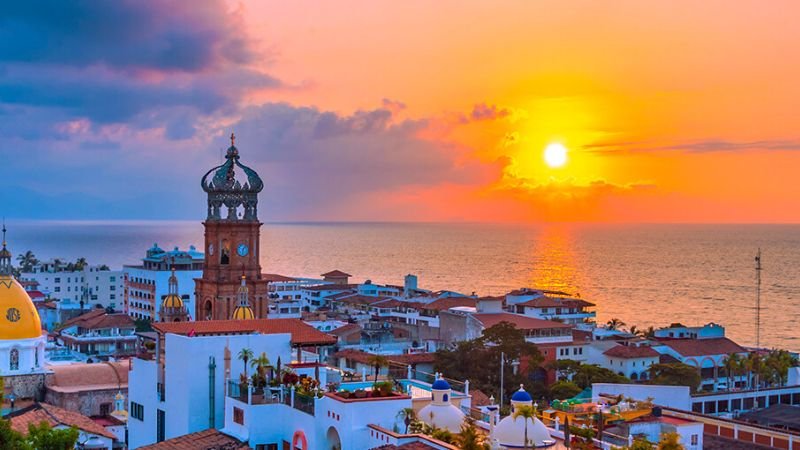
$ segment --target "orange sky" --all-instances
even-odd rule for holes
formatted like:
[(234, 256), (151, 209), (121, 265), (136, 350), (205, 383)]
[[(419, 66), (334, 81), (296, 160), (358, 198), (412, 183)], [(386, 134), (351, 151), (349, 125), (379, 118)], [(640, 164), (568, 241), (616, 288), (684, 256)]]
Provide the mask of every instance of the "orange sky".
[[(386, 98), (406, 105), (393, 120), (426, 118), (431, 123), (424, 137), (451, 145), (454, 164), (477, 162), (484, 167), (473, 183), (408, 186), (388, 192), (363, 193), (364, 201), (379, 200), (386, 218), (411, 205), (429, 220), (539, 220), (741, 222), (795, 222), (800, 220), (800, 82), (800, 6), (795, 2), (584, 2), (540, 1), (483, 2), (471, 1), (416, 2), (256, 2), (230, 3), (243, 17), (249, 34), (260, 42), (263, 68), (296, 88), (250, 92), (248, 102), (284, 101), (347, 114), (376, 107)], [(560, 169), (546, 167), (541, 153), (549, 142), (561, 142), (569, 148), (569, 163)], [(489, 120), (465, 120), (478, 104), (499, 112)], [(356, 207), (352, 219), (361, 218)]]

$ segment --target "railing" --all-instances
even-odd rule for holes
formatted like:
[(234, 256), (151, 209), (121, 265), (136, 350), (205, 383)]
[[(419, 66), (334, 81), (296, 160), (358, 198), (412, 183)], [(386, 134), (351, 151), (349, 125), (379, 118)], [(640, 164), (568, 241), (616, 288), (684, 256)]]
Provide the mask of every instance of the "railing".
[(283, 404), (312, 415), (315, 415), (315, 397), (298, 393), (294, 390), (283, 386), (277, 387), (272, 387), (258, 388), (238, 382), (234, 380), (228, 380), (226, 396), (250, 405)]

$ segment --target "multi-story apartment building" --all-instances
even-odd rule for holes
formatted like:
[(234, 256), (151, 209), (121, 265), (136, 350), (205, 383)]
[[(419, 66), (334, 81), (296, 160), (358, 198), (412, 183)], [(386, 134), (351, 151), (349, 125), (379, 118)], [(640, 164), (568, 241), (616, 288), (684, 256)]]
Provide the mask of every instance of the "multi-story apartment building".
[(83, 265), (78, 269), (57, 260), (37, 264), (30, 272), (23, 272), (19, 278), (28, 282), (37, 283), (37, 290), (43, 293), (48, 298), (65, 301), (69, 303), (82, 303), (87, 307), (101, 306), (121, 309), (123, 302), (123, 291), (124, 287), (123, 272), (119, 270), (110, 270), (104, 265)]
[(124, 298), (125, 312), (136, 319), (147, 319), (159, 322), (159, 307), (163, 298), (169, 294), (169, 279), (174, 268), (178, 284), (178, 292), (193, 321), (195, 310), (195, 279), (202, 277), (203, 269), (204, 255), (196, 250), (194, 246), (190, 246), (188, 251), (180, 250), (176, 247), (170, 251), (164, 251), (155, 244), (147, 252), (140, 265), (124, 265)]

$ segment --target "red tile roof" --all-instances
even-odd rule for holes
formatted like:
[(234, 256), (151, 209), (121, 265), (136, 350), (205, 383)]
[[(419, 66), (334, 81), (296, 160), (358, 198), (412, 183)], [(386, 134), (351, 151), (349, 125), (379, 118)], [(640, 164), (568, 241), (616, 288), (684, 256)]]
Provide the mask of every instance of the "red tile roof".
[(334, 345), (337, 341), (336, 337), (318, 330), (298, 319), (251, 319), (249, 320), (221, 320), (186, 322), (173, 322), (153, 323), (152, 327), (157, 331), (163, 334), (168, 333), (186, 335), (193, 331), (197, 335), (249, 334), (253, 333), (266, 334), (274, 334), (291, 333), (291, 343), (295, 345)]
[(356, 331), (360, 332), (362, 328), (359, 324), (354, 323), (350, 323), (331, 331), (330, 333), (338, 336), (342, 336)]
[(326, 277), (352, 277), (352, 275), (344, 272), (340, 270), (335, 270), (322, 274), (321, 275), (321, 276)]
[(128, 384), (129, 362), (110, 362), (88, 363), (48, 366), (48, 369), (52, 371), (52, 375), (48, 376), (45, 381), (46, 389), (51, 391), (68, 393), (101, 390), (127, 389)]
[(652, 358), (659, 357), (660, 353), (648, 346), (635, 346), (617, 345), (604, 352), (604, 355), (612, 357), (627, 359), (636, 358)]
[(679, 354), (685, 357), (728, 354), (733, 353), (745, 353), (746, 350), (728, 338), (722, 337), (722, 338), (688, 339), (662, 340), (660, 342), (676, 351)]
[(558, 322), (540, 319), (522, 315), (509, 313), (480, 313), (473, 316), (482, 323), (486, 329), (502, 322), (508, 322), (523, 330), (542, 329), (565, 328), (572, 328), (572, 325), (570, 325)]
[(303, 287), (302, 290), (315, 291), (345, 291), (354, 289), (356, 285), (348, 284), (319, 284), (321, 285), (307, 286)]
[(261, 273), (261, 280), (265, 280), (268, 282), (281, 282), (296, 281), (296, 278), (289, 277), (277, 274), (267, 274)]
[[(432, 363), (434, 360), (434, 353), (411, 353), (413, 354), (384, 355), (389, 361), (404, 365), (424, 363)], [(374, 354), (354, 349), (346, 349), (335, 353), (332, 357), (339, 358), (343, 358), (355, 361), (364, 364), (369, 364), (370, 357), (375, 355)]]
[(37, 425), (44, 421), (52, 427), (61, 425), (69, 427), (75, 427), (88, 433), (113, 439), (115, 439), (115, 435), (88, 417), (76, 412), (68, 410), (45, 403), (35, 403), (35, 404), (13, 412), (5, 417), (10, 420), (11, 428), (24, 435), (28, 434), (29, 425)]
[(142, 450), (250, 450), (249, 445), (223, 433), (216, 429), (207, 429), (202, 431), (188, 434), (139, 448)]
[(520, 303), (516, 305), (534, 308), (582, 308), (595, 306), (595, 304), (579, 299), (567, 298), (563, 298), (543, 296)]
[(41, 291), (35, 290), (30, 290), (32, 291), (27, 291), (27, 293), (32, 300), (35, 301), (38, 299), (43, 299), (47, 297)]
[(471, 297), (444, 297), (422, 306), (422, 309), (440, 311), (447, 310), (454, 307), (476, 307), (476, 299)]
[(98, 308), (71, 319), (65, 322), (55, 331), (59, 331), (72, 326), (77, 326), (88, 330), (92, 330), (114, 328), (135, 328), (134, 320), (128, 315), (124, 313), (107, 313), (103, 308)]

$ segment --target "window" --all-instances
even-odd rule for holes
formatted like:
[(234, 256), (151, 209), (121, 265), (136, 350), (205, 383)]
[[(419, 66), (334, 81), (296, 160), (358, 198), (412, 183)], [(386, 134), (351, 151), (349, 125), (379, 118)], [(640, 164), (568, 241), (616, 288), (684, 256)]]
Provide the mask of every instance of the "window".
[(39, 368), (39, 353), (38, 348), (36, 349), (34, 349), (34, 361), (35, 367)]
[(110, 297), (108, 297), (112, 300), (115, 300), (115, 294), (110, 294)]
[(233, 407), (233, 419), (234, 423), (236, 423), (242, 425), (244, 424), (244, 411), (241, 409), (237, 407)]
[(116, 277), (115, 276), (111, 276), (110, 278), (110, 282), (112, 282), (112, 283), (116, 281)]
[(157, 442), (165, 441), (165, 411), (158, 409), (157, 412)]
[(56, 286), (54, 289), (55, 292), (60, 292), (60, 287)]
[(19, 370), (19, 350), (15, 348), (11, 350), (10, 355), (10, 370), (14, 371), (15, 370)]
[(111, 403), (104, 403), (100, 404), (100, 415), (102, 416), (106, 416), (110, 414), (111, 412)]
[(111, 291), (115, 291), (116, 290), (116, 286), (115, 285), (111, 285), (110, 288)]
[(135, 402), (131, 401), (130, 406), (130, 414), (132, 418), (137, 419), (141, 421), (143, 420), (144, 412), (144, 410), (143, 405), (139, 404)]
[(698, 445), (699, 441), (698, 436), (697, 434), (693, 434), (692, 436), (691, 434), (691, 445)]

